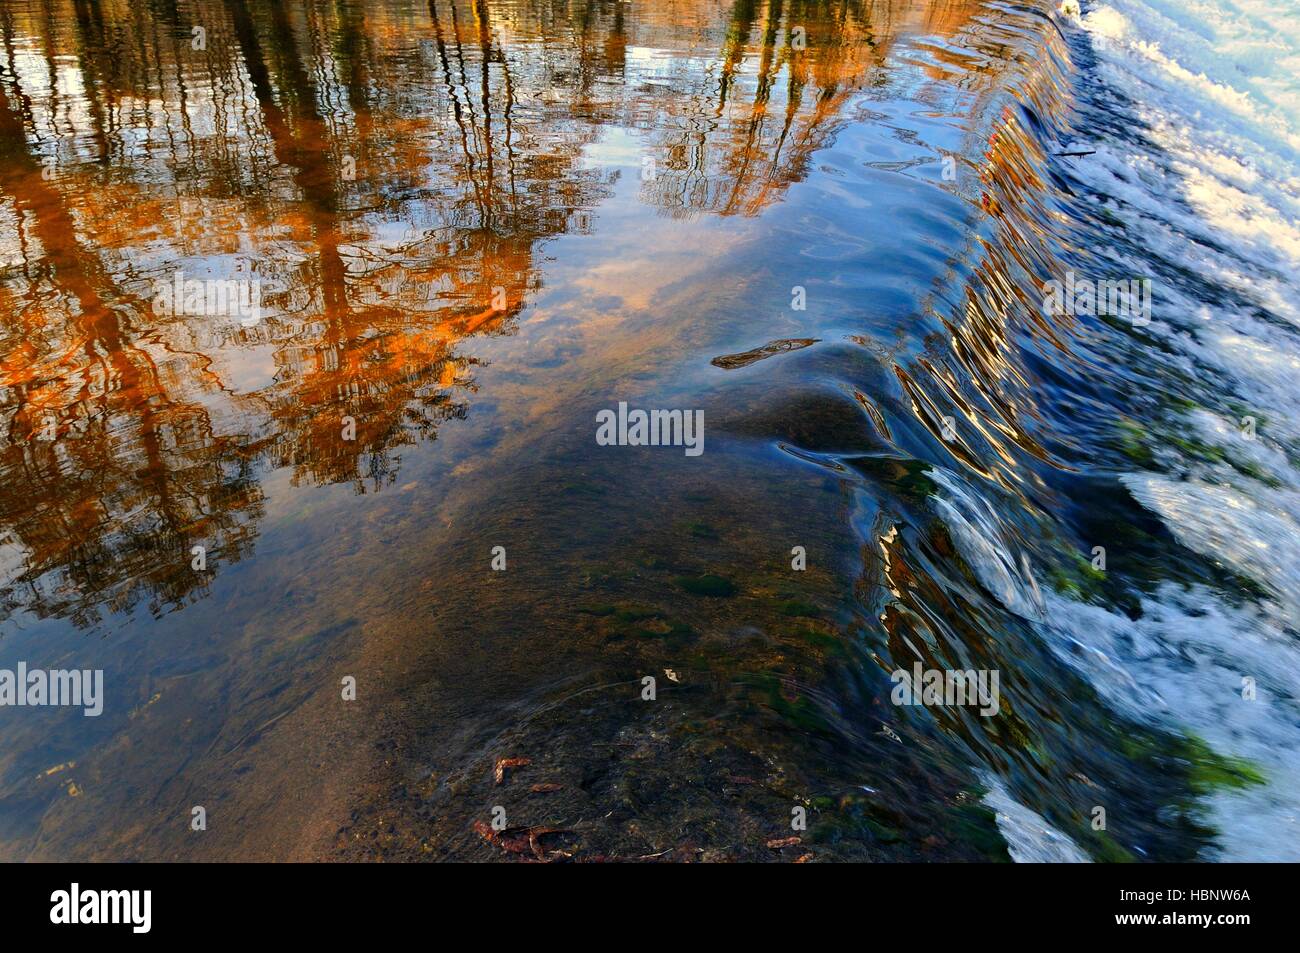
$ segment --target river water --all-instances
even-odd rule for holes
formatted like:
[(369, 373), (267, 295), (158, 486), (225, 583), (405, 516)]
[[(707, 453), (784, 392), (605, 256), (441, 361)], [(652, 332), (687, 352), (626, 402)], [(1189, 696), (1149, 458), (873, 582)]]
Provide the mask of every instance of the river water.
[[(103, 707), (0, 707), (0, 857), (11, 859), (1300, 860), (1299, 427), (1291, 416), (1299, 364), (1300, 26), (1265, 2), (1113, 0), (1071, 11), (979, 0), (508, 0), (292, 0), (9, 0), (0, 11), (0, 668), (103, 670)], [(998, 705), (896, 705), (894, 671), (922, 668), (997, 673)], [(596, 421), (622, 404), (702, 418), (702, 448), (606, 444)], [(1047, 306), (1045, 283), (1121, 281), (1146, 291), (1099, 306)], [(186, 302), (185, 282), (213, 282), (230, 296)]]

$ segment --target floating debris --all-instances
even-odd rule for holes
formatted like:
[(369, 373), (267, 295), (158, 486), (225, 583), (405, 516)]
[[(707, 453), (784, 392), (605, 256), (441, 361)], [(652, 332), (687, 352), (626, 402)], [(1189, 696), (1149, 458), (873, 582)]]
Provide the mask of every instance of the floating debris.
[(761, 360), (784, 353), (805, 348), (819, 342), (821, 339), (807, 338), (775, 340), (761, 347), (744, 352), (716, 357), (710, 362), (714, 366), (729, 370), (748, 366)]
[(527, 758), (518, 757), (516, 758), (504, 758), (497, 761), (495, 767), (495, 783), (498, 785), (504, 784), (506, 777), (506, 772), (511, 769), (523, 767), (527, 766), (531, 764), (531, 759)]

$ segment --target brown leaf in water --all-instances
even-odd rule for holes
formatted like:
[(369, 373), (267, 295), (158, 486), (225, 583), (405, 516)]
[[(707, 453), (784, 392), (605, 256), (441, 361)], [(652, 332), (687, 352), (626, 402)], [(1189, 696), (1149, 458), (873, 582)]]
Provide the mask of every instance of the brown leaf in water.
[(529, 836), (529, 827), (516, 827), (506, 828), (500, 831), (492, 831), (491, 836), (485, 834), (479, 825), (487, 826), (481, 822), (476, 822), (476, 829), (492, 843), (508, 853), (519, 854), (525, 854), (530, 853), (532, 849)]
[(540, 839), (552, 834), (566, 833), (565, 829), (538, 826), (532, 827), (516, 826), (497, 831), (484, 821), (478, 819), (471, 827), (488, 842), (511, 854), (530, 855), (541, 861), (548, 862), (572, 857), (571, 853), (560, 850), (547, 851)]
[(530, 786), (530, 793), (538, 794), (543, 793), (552, 793), (563, 789), (562, 785), (555, 783), (538, 783)]
[(525, 855), (533, 852), (532, 843), (526, 829), (508, 829), (507, 831), (503, 831), (497, 839), (496, 844), (508, 853)]
[(819, 342), (819, 339), (804, 338), (800, 339), (784, 339), (772, 341), (767, 344), (749, 351), (717, 357), (711, 361), (711, 365), (725, 369), (737, 369), (776, 355), (808, 347)]
[(531, 765), (531, 759), (527, 758), (504, 758), (497, 761), (495, 767), (495, 782), (498, 786), (504, 783), (507, 769), (511, 769)]
[(788, 846), (793, 846), (801, 843), (801, 839), (798, 835), (781, 839), (772, 839), (766, 842), (766, 846), (771, 849), (778, 850)]
[(560, 850), (547, 852), (541, 843), (541, 838), (551, 834), (564, 833), (564, 829), (538, 827), (529, 829), (528, 836), (530, 846), (535, 857), (544, 862), (550, 862), (560, 859), (567, 859), (572, 857), (571, 853)]
[(801, 864), (809, 862), (813, 860), (815, 856), (811, 851), (802, 855), (793, 862), (797, 864)]

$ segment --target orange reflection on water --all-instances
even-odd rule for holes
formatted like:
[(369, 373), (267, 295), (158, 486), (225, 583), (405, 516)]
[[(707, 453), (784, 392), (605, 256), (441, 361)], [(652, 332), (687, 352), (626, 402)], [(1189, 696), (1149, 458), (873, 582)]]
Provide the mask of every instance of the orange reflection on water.
[[(434, 437), (445, 421), (463, 415), (474, 386), (474, 337), (511, 333), (539, 282), (538, 247), (550, 237), (592, 229), (591, 213), (626, 170), (598, 162), (609, 126), (644, 137), (642, 202), (667, 216), (757, 214), (806, 173), (810, 158), (851, 116), (852, 93), (869, 83), (899, 29), (956, 30), (970, 14), (965, 2), (575, 4), (536, 2), (264, 3), (248, 0), (137, 3), (25, 0), (0, 13), (5, 66), (0, 83), (0, 400), (4, 595), (9, 605), (93, 622), (99, 605), (175, 607), (203, 589), (188, 556), (200, 544), (215, 562), (237, 560), (252, 542), (263, 507), (259, 476), (268, 467), (290, 467), (295, 481), (376, 489), (395, 478), (397, 448)], [(229, 315), (160, 313), (152, 307), (156, 283), (170, 284), (178, 271), (187, 279), (258, 283), (262, 316), (251, 328)]]

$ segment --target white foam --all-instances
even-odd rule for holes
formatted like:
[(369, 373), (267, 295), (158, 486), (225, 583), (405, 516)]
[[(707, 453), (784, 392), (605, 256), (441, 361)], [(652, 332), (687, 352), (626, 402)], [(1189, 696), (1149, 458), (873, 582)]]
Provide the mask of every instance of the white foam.
[[(1175, 733), (1190, 733), (1204, 739), (1216, 754), (1243, 759), (1264, 774), (1266, 784), (1223, 789), (1204, 796), (1200, 806), (1220, 836), (1208, 859), (1277, 861), (1300, 859), (1300, 732), (1300, 650), (1290, 632), (1280, 627), (1274, 605), (1231, 607), (1209, 589), (1166, 586), (1153, 598), (1143, 600), (1139, 619), (1041, 591), (1033, 578), (1015, 570), (1010, 546), (995, 522), (970, 518), (988, 505), (942, 470), (931, 474), (951, 497), (936, 500), (948, 523), (954, 544), (980, 580), (1010, 610), (1030, 620), (1042, 638), (1061, 659), (1090, 681), (1109, 704), (1132, 719)], [(997, 794), (988, 803), (1007, 815), (1004, 837), (1021, 836), (1017, 850), (1041, 860), (1054, 842), (1044, 831), (1045, 822), (1026, 809), (1007, 806)], [(1172, 482), (1146, 474), (1136, 480), (1153, 500)], [(1199, 541), (1209, 549), (1212, 534), (1196, 521), (1182, 521), (1185, 532), (1202, 531)], [(1254, 679), (1255, 698), (1244, 698), (1245, 678)], [(1029, 616), (1022, 610), (1036, 599), (1043, 609)], [(1110, 824), (1123, 825), (1122, 812), (1111, 811)], [(1186, 488), (1177, 495), (1180, 508), (1189, 506)]]
[[(1011, 612), (1026, 620), (1061, 659), (1090, 681), (1113, 710), (1162, 730), (1199, 736), (1219, 755), (1243, 759), (1263, 774), (1266, 783), (1215, 789), (1199, 805), (1219, 834), (1206, 859), (1300, 861), (1300, 555), (1300, 451), (1300, 344), (1300, 17), (1270, 0), (1104, 0), (1070, 23), (1088, 32), (1097, 63), (1080, 78), (1099, 113), (1134, 116), (1133, 128), (1100, 131), (1092, 154), (1069, 164), (1088, 200), (1102, 203), (1123, 222), (1129, 238), (1090, 249), (1115, 275), (1155, 277), (1152, 323), (1143, 332), (1160, 338), (1162, 347), (1145, 352), (1154, 376), (1174, 371), (1185, 384), (1204, 383), (1198, 409), (1167, 411), (1148, 438), (1159, 470), (1122, 476), (1133, 497), (1163, 520), (1181, 545), (1260, 584), (1270, 596), (1167, 585), (1142, 601), (1138, 619), (1039, 589), (1021, 545), (977, 488), (938, 467), (929, 474), (940, 486), (934, 503), (961, 555), (984, 586)], [(1016, 858), (1048, 859), (1059, 845), (1045, 821), (992, 782), (989, 799)], [(1257, 433), (1248, 440), (1238, 415), (1257, 419)], [(1122, 810), (1108, 812), (1112, 832), (1125, 824)], [(1254, 699), (1243, 696), (1244, 678), (1253, 680)]]
[[(1206, 803), (1222, 833), (1222, 858), (1292, 860), (1300, 856), (1300, 731), (1300, 651), (1294, 640), (1300, 619), (1300, 475), (1290, 461), (1300, 458), (1300, 279), (1300, 16), (1271, 0), (1104, 0), (1081, 19), (1098, 59), (1088, 92), (1103, 110), (1134, 115), (1141, 128), (1105, 135), (1094, 156), (1071, 167), (1119, 215), (1135, 241), (1098, 252), (1114, 268), (1140, 274), (1187, 272), (1226, 294), (1205, 294), (1189, 280), (1157, 281), (1150, 332), (1162, 338), (1167, 353), (1152, 356), (1207, 384), (1203, 404), (1236, 406), (1259, 423), (1255, 440), (1244, 440), (1240, 421), (1199, 409), (1163, 421), (1171, 435), (1190, 430), (1211, 453), (1151, 433), (1150, 447), (1164, 473), (1133, 473), (1121, 478), (1135, 498), (1164, 521), (1182, 545), (1263, 585), (1273, 598), (1239, 609), (1211, 590), (1166, 587), (1144, 603), (1138, 621), (1049, 594), (1043, 632), (1057, 650), (1133, 717), (1199, 733), (1220, 753), (1246, 758), (1265, 768), (1269, 784), (1216, 794)], [(1260, 695), (1254, 703), (1240, 698), (1242, 676), (1256, 677)]]
[[(1048, 623), (1041, 629), (1058, 655), (1086, 676), (1108, 702), (1137, 721), (1192, 733), (1204, 739), (1215, 753), (1244, 759), (1264, 774), (1266, 784), (1219, 790), (1201, 801), (1208, 820), (1221, 834), (1208, 859), (1239, 861), (1300, 861), (1300, 736), (1294, 728), (1300, 718), (1300, 648), (1258, 608), (1231, 608), (1206, 589), (1167, 586), (1154, 599), (1144, 600), (1139, 620), (1048, 593)], [(1255, 679), (1255, 699), (1243, 698), (1244, 678)], [(1123, 817), (1110, 813), (1112, 829), (1123, 824)]]
[(1038, 814), (1016, 801), (1010, 794), (1000, 779), (988, 773), (983, 779), (990, 789), (982, 801), (994, 812), (999, 830), (1008, 845), (1008, 852), (1015, 863), (1087, 863), (1091, 861), (1069, 837), (1054, 828)]
[(1002, 541), (999, 519), (991, 506), (981, 495), (952, 472), (935, 468), (928, 474), (946, 493), (931, 498), (943, 519), (956, 546), (981, 583), (1009, 609), (1024, 619), (1037, 620), (1043, 617), (1042, 599), (1031, 574), (1026, 571), (1026, 556), (1022, 553), (1018, 561)]
[[(1097, 54), (1097, 74), (1086, 79), (1102, 104), (1113, 89), (1128, 98), (1116, 104), (1116, 113), (1132, 112), (1138, 124), (1130, 137), (1106, 135), (1094, 155), (1071, 168), (1098, 193), (1120, 201), (1131, 233), (1157, 258), (1214, 281), (1293, 326), (1300, 327), (1296, 274), (1300, 271), (1300, 20), (1261, 0), (1192, 0), (1188, 3), (1151, 0), (1110, 0), (1093, 8), (1082, 21)], [(1192, 330), (1196, 346), (1214, 351), (1217, 342), (1205, 332), (1226, 326), (1293, 355), (1298, 340), (1252, 320), (1252, 307), (1217, 307), (1207, 328), (1197, 307), (1165, 284), (1157, 285), (1154, 304), (1165, 324)], [(1122, 264), (1147, 275), (1141, 256), (1129, 256)]]
[(1268, 586), (1294, 618), (1300, 613), (1300, 529), (1300, 501), (1292, 491), (1273, 492), (1261, 486), (1250, 493), (1232, 485), (1173, 480), (1153, 474), (1127, 474), (1120, 479), (1137, 500), (1147, 508), (1160, 515), (1182, 544)]

